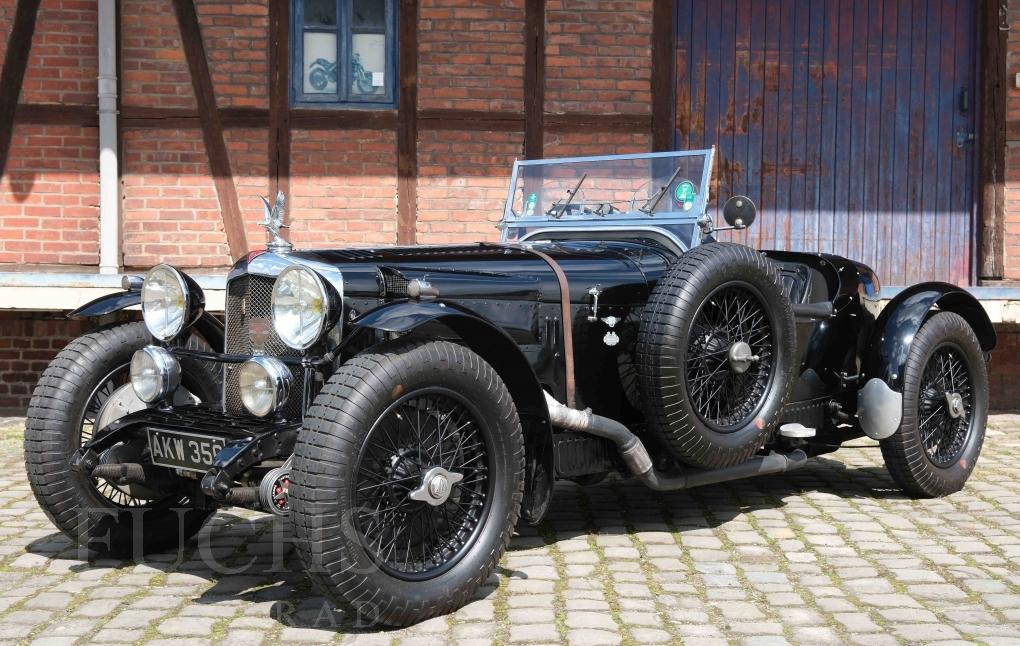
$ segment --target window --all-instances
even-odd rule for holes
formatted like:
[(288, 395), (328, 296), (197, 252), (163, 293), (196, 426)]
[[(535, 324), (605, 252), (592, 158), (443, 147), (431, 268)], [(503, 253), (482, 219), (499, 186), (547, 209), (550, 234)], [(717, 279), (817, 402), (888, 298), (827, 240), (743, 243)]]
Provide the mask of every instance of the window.
[(295, 105), (346, 105), (352, 107), (391, 107), (395, 104), (396, 68), (395, 27), (396, 23), (395, 0), (295, 0), (292, 4), (294, 11), (292, 41), (292, 98)]

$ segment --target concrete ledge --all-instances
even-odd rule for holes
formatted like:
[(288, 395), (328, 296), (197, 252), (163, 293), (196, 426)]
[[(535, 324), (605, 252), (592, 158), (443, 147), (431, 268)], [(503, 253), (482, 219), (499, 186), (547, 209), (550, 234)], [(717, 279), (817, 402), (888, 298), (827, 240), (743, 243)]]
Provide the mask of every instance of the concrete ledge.
[[(70, 311), (104, 295), (119, 292), (123, 274), (108, 275), (86, 272), (27, 272), (0, 272), (0, 310), (17, 311)], [(971, 287), (967, 290), (979, 299), (993, 323), (1020, 323), (1020, 287)], [(200, 285), (206, 297), (208, 311), (222, 312), (224, 308), (226, 273), (192, 273), (188, 274)], [(904, 288), (884, 286), (881, 293), (883, 306)]]
[[(105, 275), (96, 273), (32, 272), (0, 272), (0, 310), (13, 311), (21, 310), (36, 311), (69, 311), (100, 297), (121, 291), (122, 274)], [(187, 274), (197, 281), (206, 296), (207, 310), (214, 312), (222, 312), (224, 308), (226, 274), (199, 274), (190, 272)]]

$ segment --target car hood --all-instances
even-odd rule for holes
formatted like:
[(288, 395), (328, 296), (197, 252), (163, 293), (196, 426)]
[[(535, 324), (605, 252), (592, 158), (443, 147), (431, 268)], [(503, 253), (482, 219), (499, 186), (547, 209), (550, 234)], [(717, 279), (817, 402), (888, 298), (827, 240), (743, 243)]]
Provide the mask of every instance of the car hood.
[(299, 263), (316, 270), (350, 297), (403, 297), (407, 280), (421, 279), (431, 283), (441, 299), (505, 299), (556, 302), (560, 297), (559, 285), (553, 268), (537, 252), (544, 254), (561, 267), (567, 278), (573, 303), (588, 302), (591, 287), (597, 287), (606, 301), (622, 304), (644, 303), (651, 287), (671, 261), (670, 253), (646, 244), (615, 241), (571, 241), (513, 245), (482, 243), (468, 245), (418, 246), (359, 249), (307, 250), (279, 254), (267, 252), (250, 254), (235, 265), (229, 277), (250, 273), (273, 276), (290, 264)]

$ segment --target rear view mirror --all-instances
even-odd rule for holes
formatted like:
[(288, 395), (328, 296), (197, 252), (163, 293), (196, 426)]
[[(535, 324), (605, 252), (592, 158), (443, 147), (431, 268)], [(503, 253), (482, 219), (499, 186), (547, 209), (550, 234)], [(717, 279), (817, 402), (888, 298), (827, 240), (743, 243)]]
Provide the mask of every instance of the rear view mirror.
[(732, 196), (725, 204), (723, 208), (723, 217), (727, 224), (736, 229), (741, 229), (749, 227), (756, 220), (757, 211), (756, 206), (752, 200), (745, 196)]

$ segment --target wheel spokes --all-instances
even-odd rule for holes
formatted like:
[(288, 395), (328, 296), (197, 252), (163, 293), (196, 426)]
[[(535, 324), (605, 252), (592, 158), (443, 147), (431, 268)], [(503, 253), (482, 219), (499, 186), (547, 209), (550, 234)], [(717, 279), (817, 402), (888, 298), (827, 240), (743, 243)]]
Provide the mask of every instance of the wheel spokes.
[[(486, 445), (472, 412), (455, 397), (436, 393), (409, 397), (378, 421), (368, 437), (356, 475), (355, 490), (355, 523), (366, 546), (379, 564), (400, 576), (423, 577), (457, 558), (482, 519), (489, 488)], [(429, 498), (431, 479), (437, 475), (444, 476), (437, 497)]]

